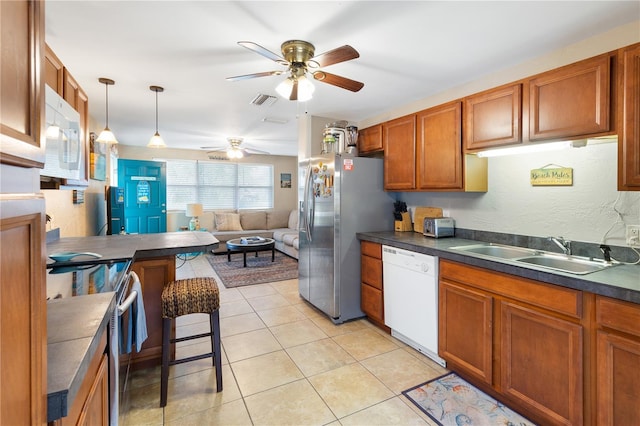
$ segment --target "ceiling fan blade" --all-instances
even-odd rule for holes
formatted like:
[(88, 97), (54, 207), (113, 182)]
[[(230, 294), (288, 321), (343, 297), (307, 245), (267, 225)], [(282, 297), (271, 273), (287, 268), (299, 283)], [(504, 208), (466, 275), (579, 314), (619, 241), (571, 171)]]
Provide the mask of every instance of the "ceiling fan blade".
[(357, 92), (364, 87), (364, 83), (353, 80), (340, 76), (322, 71), (317, 71), (313, 73), (314, 79), (319, 81), (333, 85), (353, 92)]
[(280, 62), (284, 61), (285, 65), (287, 63), (284, 58), (273, 52), (253, 42), (245, 41), (239, 41), (238, 44), (263, 56), (276, 62)]
[(359, 57), (359, 53), (352, 47), (348, 45), (344, 45), (344, 46), (334, 49), (319, 55), (312, 58), (311, 61), (318, 63), (319, 67), (323, 67), (346, 61), (354, 59)]
[(259, 154), (270, 155), (270, 153), (266, 151), (253, 148), (248, 148), (241, 148), (241, 150), (251, 154)]
[(289, 100), (294, 101), (296, 101), (298, 98), (298, 81), (296, 78), (293, 82), (292, 90), (290, 96)]
[(279, 75), (283, 73), (283, 71), (266, 71), (268, 72), (263, 72), (244, 75), (229, 77), (226, 78), (227, 81), (233, 81), (242, 80), (260, 77)]

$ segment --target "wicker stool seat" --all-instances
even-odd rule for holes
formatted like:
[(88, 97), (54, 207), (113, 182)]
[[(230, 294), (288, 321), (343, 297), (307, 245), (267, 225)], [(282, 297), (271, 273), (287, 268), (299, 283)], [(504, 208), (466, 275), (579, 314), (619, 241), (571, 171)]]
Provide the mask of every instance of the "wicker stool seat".
[[(176, 280), (169, 283), (164, 287), (162, 294), (163, 338), (162, 350), (161, 399), (160, 406), (164, 407), (167, 402), (167, 395), (169, 366), (211, 357), (216, 371), (216, 392), (222, 391), (221, 353), (220, 344), (219, 307), (220, 302), (218, 286), (214, 278), (210, 277), (193, 278)], [(171, 322), (180, 316), (194, 313), (205, 313), (210, 315), (210, 332), (201, 334), (171, 339)], [(170, 344), (190, 340), (197, 339), (204, 337), (211, 337), (211, 352), (180, 359), (170, 360)]]

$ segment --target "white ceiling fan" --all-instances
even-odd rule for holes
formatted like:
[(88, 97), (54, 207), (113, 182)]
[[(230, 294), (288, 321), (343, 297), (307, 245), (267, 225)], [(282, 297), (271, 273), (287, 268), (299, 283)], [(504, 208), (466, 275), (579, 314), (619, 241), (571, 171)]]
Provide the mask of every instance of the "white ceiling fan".
[(207, 153), (210, 158), (219, 158), (219, 153), (226, 153), (227, 158), (232, 159), (240, 158), (254, 154), (269, 155), (271, 154), (269, 152), (251, 147), (247, 145), (243, 145), (243, 138), (235, 137), (228, 137), (227, 140), (228, 144), (223, 146), (205, 146), (200, 148), (203, 149), (209, 150)]

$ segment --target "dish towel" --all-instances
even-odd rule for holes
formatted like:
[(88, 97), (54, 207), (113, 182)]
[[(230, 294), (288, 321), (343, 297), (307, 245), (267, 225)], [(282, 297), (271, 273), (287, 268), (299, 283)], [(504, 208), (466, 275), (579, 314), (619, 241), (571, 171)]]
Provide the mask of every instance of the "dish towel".
[[(137, 352), (139, 352), (143, 343), (148, 338), (145, 313), (141, 285), (139, 281), (135, 280), (132, 285), (131, 291), (137, 291), (137, 296), (131, 306), (131, 311), (126, 325), (128, 329), (126, 333), (120, 333), (121, 339), (121, 353), (130, 353), (134, 344)], [(121, 321), (121, 327), (125, 327), (124, 326)]]

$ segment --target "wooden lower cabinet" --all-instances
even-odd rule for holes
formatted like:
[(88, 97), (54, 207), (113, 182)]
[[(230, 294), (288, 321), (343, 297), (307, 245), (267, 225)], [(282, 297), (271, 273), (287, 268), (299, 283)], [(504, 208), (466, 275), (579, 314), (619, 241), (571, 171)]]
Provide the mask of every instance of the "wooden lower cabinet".
[(633, 304), (604, 297), (597, 296), (596, 301), (597, 341), (596, 399), (597, 415), (597, 425), (630, 425), (637, 424), (640, 414), (640, 305)]
[(448, 362), (448, 367), (498, 397), (510, 406), (535, 422), (552, 425), (583, 425), (584, 406), (582, 292), (576, 291), (449, 261), (441, 260), (439, 292), (439, 355)]
[(384, 304), (383, 291), (382, 248), (381, 244), (374, 243), (366, 241), (361, 241), (361, 308), (368, 318), (377, 325), (384, 328)]
[(492, 335), (493, 322), (492, 318), (493, 300), (491, 296), (479, 291), (444, 281), (441, 281), (439, 289), (439, 355), (451, 363), (462, 368), (479, 380), (492, 386), (492, 360), (493, 356)]
[(501, 318), (501, 329), (499, 334), (500, 362), (500, 390), (504, 393), (540, 414), (545, 423), (583, 425), (583, 387), (582, 326), (520, 305), (516, 302), (500, 301), (499, 306)]
[(0, 194), (0, 246), (2, 253), (0, 257), (0, 425), (33, 425), (46, 423), (47, 333), (45, 251), (45, 200), (33, 194)]
[(107, 336), (107, 331), (105, 330), (102, 335), (96, 353), (90, 362), (84, 377), (84, 379), (66, 416), (48, 424), (51, 426), (92, 425), (109, 425), (109, 404), (108, 371)]
[[(166, 283), (175, 280), (175, 255), (161, 257), (136, 260), (131, 268), (140, 278), (143, 296), (146, 318), (148, 338), (143, 344), (140, 352), (133, 352), (131, 360), (131, 369), (137, 369), (160, 365), (162, 356), (162, 316), (161, 297), (163, 289)], [(174, 357), (175, 346), (172, 345), (172, 360)], [(172, 336), (175, 337), (175, 325), (173, 325)]]

